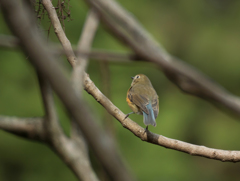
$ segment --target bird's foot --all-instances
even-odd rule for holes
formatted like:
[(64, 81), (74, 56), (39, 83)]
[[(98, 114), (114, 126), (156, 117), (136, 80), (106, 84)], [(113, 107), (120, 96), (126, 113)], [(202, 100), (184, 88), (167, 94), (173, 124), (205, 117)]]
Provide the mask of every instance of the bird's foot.
[(135, 113), (133, 112), (126, 114), (125, 119), (124, 117), (123, 122), (129, 115)]
[(123, 121), (130, 115), (128, 114), (124, 117)]
[(146, 126), (145, 131), (144, 133), (148, 131), (148, 126)]

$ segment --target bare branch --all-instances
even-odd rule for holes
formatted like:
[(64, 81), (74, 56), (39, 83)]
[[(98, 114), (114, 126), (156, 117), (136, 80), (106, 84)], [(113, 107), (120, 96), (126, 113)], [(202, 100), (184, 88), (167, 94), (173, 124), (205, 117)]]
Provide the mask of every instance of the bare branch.
[(117, 2), (112, 0), (84, 0), (88, 3), (93, 7), (96, 8), (101, 18), (106, 25), (116, 37), (123, 41), (131, 47), (136, 54), (146, 60), (155, 63), (161, 67), (166, 76), (182, 90), (187, 93), (203, 98), (211, 102), (220, 104), (220, 105), (224, 106), (240, 117), (240, 99), (226, 91), (226, 90), (216, 83), (211, 80), (206, 76), (192, 67), (181, 61), (171, 56), (158, 44), (154, 41), (151, 37), (134, 18), (127, 11), (117, 4)]
[(41, 90), (42, 96), (43, 101), (46, 115), (45, 123), (45, 128), (47, 132), (50, 139), (50, 142), (56, 147), (60, 146), (60, 150), (62, 145), (58, 143), (65, 137), (65, 136), (58, 121), (58, 117), (56, 111), (51, 88), (49, 84), (45, 78), (38, 73), (38, 77)]
[(86, 19), (85, 25), (84, 25), (82, 33), (80, 39), (78, 43), (78, 50), (79, 54), (77, 54), (77, 58), (78, 58), (76, 65), (76, 66), (73, 67), (73, 77), (72, 75), (73, 83), (74, 87), (77, 93), (79, 92), (79, 95), (81, 95), (83, 84), (84, 76), (86, 76), (85, 70), (88, 64), (88, 56), (84, 55), (85, 54), (80, 54), (80, 52), (85, 52), (83, 53), (89, 54), (89, 53), (91, 49), (91, 45), (96, 31), (99, 23), (97, 14), (96, 13), (94, 9), (91, 9)]
[(149, 131), (145, 132), (145, 129), (140, 126), (136, 123), (131, 120), (130, 118), (124, 119), (126, 115), (113, 104), (110, 100), (106, 98), (90, 79), (86, 79), (88, 80), (85, 80), (85, 90), (95, 98), (109, 113), (110, 114), (116, 118), (122, 125), (142, 140), (151, 143), (168, 148), (176, 150), (187, 153), (192, 155), (205, 157), (207, 158), (219, 160), (224, 161), (235, 162), (239, 162), (240, 160), (240, 151), (231, 151), (223, 150), (208, 148), (204, 146), (200, 146), (191, 144), (185, 142), (172, 139), (156, 134), (152, 133)]
[[(90, 10), (87, 16), (86, 21), (84, 25), (83, 30), (78, 43), (78, 48), (77, 61), (74, 67), (73, 66), (72, 79), (73, 86), (77, 95), (81, 97), (83, 88), (83, 84), (84, 76), (86, 75), (85, 70), (87, 66), (88, 62), (88, 56), (85, 54), (80, 54), (80, 52), (85, 52), (89, 54), (88, 52), (90, 52), (93, 39), (99, 23), (97, 13), (92, 9), (93, 10)], [(81, 130), (76, 122), (73, 120), (71, 124), (72, 124), (71, 137), (76, 138), (74, 139), (79, 139), (79, 142), (83, 145), (82, 148), (84, 148), (85, 152), (88, 158), (88, 151), (86, 142), (84, 138), (83, 137)]]
[[(87, 16), (85, 24), (80, 38), (78, 44), (78, 52), (77, 61), (74, 67), (73, 66), (72, 79), (73, 86), (77, 95), (81, 97), (81, 95), (83, 88), (83, 83), (85, 72), (88, 62), (88, 56), (85, 55), (87, 54), (80, 54), (80, 50), (82, 52), (89, 52), (91, 48), (91, 44), (98, 26), (98, 19), (97, 15), (93, 9), (92, 9)], [(88, 148), (85, 140), (82, 134), (82, 132), (77, 123), (76, 123), (73, 119), (71, 123), (72, 127), (71, 132), (71, 137), (75, 139), (78, 139), (80, 144), (82, 144), (82, 149), (85, 153), (86, 157), (89, 158), (88, 152)]]
[[(89, 144), (109, 174), (114, 180), (119, 181), (130, 181), (134, 180), (125, 166), (121, 159), (117, 150), (113, 146), (112, 140), (104, 134), (104, 133), (95, 122), (93, 117), (87, 108), (87, 104), (77, 96), (70, 83), (64, 75), (61, 70), (62, 70), (53, 55), (50, 54), (46, 43), (42, 37), (40, 36), (38, 31), (34, 28), (34, 24), (30, 24), (29, 18), (31, 17), (22, 9), (18, 6), (14, 0), (1, 0), (1, 5), (5, 19), (11, 29), (19, 38), (21, 42), (23, 48), (25, 52), (29, 56), (29, 60), (37, 69), (41, 74), (43, 76), (48, 79), (52, 87), (56, 92), (66, 107), (69, 112), (77, 122), (81, 128), (82, 131)], [(79, 160), (75, 160), (73, 161), (79, 162)], [(75, 149), (73, 147), (72, 151)]]
[(0, 35), (0, 47), (7, 48), (18, 48), (19, 44), (19, 42), (18, 38), (10, 35)]
[(23, 118), (4, 116), (0, 116), (0, 129), (2, 129), (3, 130), (25, 138), (37, 141), (47, 142), (47, 137), (43, 124), (44, 119), (42, 118)]
[(79, 180), (88, 181), (98, 181), (98, 180), (95, 174), (92, 170), (89, 160), (84, 148), (85, 145), (82, 144), (82, 142), (79, 142), (79, 138), (76, 138), (70, 139), (66, 137), (59, 124), (54, 102), (52, 92), (50, 86), (46, 80), (40, 74), (39, 76), (39, 81), (43, 98), (46, 115), (45, 123), (45, 127), (48, 136), (49, 142), (53, 149), (66, 163), (73, 171), (79, 179)]
[[(109, 52), (111, 51), (95, 49), (89, 52), (81, 51), (77, 51), (77, 49), (73, 49), (74, 53), (80, 55), (78, 56), (88, 57), (91, 59), (102, 60), (106, 61), (124, 63), (136, 61), (143, 61), (143, 59), (135, 54), (131, 53)], [(7, 35), (0, 35), (0, 47), (5, 48), (19, 48), (19, 42), (18, 38), (13, 36)], [(56, 45), (52, 47), (54, 48), (53, 52), (57, 55), (65, 55), (65, 53), (62, 48), (58, 47), (60, 45)]]
[(143, 61), (143, 59), (135, 54), (131, 53), (127, 53), (111, 52), (104, 50), (98, 50), (94, 49), (88, 54), (89, 58), (93, 59), (106, 61), (108, 62), (127, 63), (137, 61)]
[(64, 45), (63, 48), (64, 50), (66, 55), (69, 62), (72, 66), (76, 63), (76, 58), (73, 51), (72, 50), (71, 44), (69, 40), (67, 38), (62, 28), (61, 24), (59, 20), (56, 12), (55, 9), (50, 0), (42, 0), (42, 4), (43, 4), (48, 13), (48, 15), (54, 28), (55, 33), (57, 36), (62, 45)]
[[(144, 61), (140, 57), (135, 54), (131, 53), (109, 52), (111, 51), (104, 50), (94, 49), (89, 52), (79, 51), (76, 50), (78, 49), (73, 49), (74, 53), (79, 55), (77, 56), (88, 57), (91, 59), (108, 61), (113, 62), (124, 63), (136, 61)], [(5, 48), (10, 48), (10, 50), (13, 48), (19, 48), (19, 42), (18, 38), (13, 36), (7, 35), (0, 35), (0, 47)], [(58, 47), (58, 45), (54, 45), (56, 46), (53, 46), (53, 52), (57, 55), (65, 55), (65, 53), (62, 48)]]

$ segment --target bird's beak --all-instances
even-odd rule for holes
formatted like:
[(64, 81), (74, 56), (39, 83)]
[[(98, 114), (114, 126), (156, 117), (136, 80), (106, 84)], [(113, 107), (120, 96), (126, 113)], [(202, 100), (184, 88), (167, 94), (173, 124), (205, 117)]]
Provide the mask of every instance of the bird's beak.
[(130, 77), (133, 79), (134, 79), (134, 77)]

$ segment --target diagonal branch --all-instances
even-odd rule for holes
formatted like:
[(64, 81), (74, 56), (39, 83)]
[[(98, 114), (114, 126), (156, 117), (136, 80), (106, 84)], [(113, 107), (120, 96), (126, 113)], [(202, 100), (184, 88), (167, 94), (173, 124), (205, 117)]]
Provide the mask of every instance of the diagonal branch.
[(44, 120), (44, 124), (48, 137), (50, 144), (57, 150), (62, 150), (64, 146), (62, 143), (62, 142), (66, 142), (63, 140), (67, 139), (59, 123), (57, 113), (55, 108), (55, 104), (53, 98), (52, 90), (48, 82), (45, 77), (43, 77), (38, 71), (38, 78), (42, 96), (43, 104), (44, 102), (45, 115), (46, 119)]
[(170, 55), (158, 44), (154, 41), (151, 37), (142, 27), (133, 16), (132, 16), (115, 1), (111, 0), (84, 0), (88, 3), (93, 7), (96, 8), (103, 22), (116, 37), (121, 40), (126, 44), (139, 56), (148, 61), (156, 63), (157, 65), (161, 67), (166, 76), (182, 90), (187, 93), (203, 98), (213, 103), (217, 103), (225, 107), (230, 110), (237, 115), (240, 116), (240, 99), (237, 97), (231, 94), (219, 85), (211, 80), (206, 76), (194, 68), (188, 65), (180, 60), (175, 58)]
[(239, 162), (240, 160), (240, 151), (232, 151), (224, 150), (209, 148), (208, 147), (191, 144), (181, 141), (168, 138), (161, 135), (156, 134), (149, 131), (145, 132), (145, 129), (140, 126), (136, 123), (131, 120), (130, 118), (124, 119), (126, 115), (119, 109), (108, 99), (101, 92), (94, 84), (90, 79), (86, 79), (85, 82), (85, 90), (95, 98), (109, 113), (110, 114), (116, 118), (122, 125), (124, 127), (131, 131), (134, 135), (138, 137), (142, 140), (151, 143), (171, 149), (177, 150), (183, 152), (196, 156), (200, 156), (205, 157), (210, 159), (214, 159), (223, 161), (234, 162)]
[(72, 47), (70, 42), (66, 36), (64, 31), (63, 30), (54, 7), (51, 1), (49, 0), (42, 0), (42, 4), (43, 4), (48, 13), (49, 19), (50, 19), (52, 24), (54, 28), (55, 33), (57, 36), (62, 45), (66, 55), (69, 62), (72, 66), (76, 63), (76, 58), (73, 51), (72, 52)]

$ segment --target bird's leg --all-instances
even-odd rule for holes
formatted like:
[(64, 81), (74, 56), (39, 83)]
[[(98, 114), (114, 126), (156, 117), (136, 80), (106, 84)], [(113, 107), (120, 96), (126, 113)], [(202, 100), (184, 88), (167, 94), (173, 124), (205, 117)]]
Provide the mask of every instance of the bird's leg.
[(129, 113), (128, 113), (125, 117), (123, 121), (131, 114), (135, 113), (133, 112)]
[(148, 130), (148, 124), (145, 129), (145, 132), (149, 131)]

